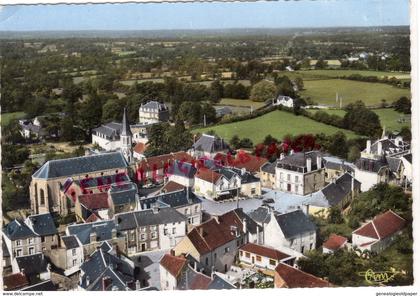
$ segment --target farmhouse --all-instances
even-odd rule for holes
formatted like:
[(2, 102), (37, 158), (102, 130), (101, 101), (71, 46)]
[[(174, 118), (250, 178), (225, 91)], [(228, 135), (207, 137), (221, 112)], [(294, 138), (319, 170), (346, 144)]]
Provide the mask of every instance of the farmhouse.
[(377, 216), (371, 221), (363, 225), (352, 233), (352, 242), (353, 246), (358, 248), (362, 251), (367, 250), (378, 253), (382, 251), (388, 247), (402, 231), (405, 225), (406, 221), (401, 217), (395, 213), (391, 210), (390, 210)]

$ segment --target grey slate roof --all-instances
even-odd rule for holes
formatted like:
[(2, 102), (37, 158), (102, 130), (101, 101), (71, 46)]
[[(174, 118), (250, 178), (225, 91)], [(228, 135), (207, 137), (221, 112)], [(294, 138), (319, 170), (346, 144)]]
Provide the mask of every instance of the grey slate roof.
[(309, 217), (304, 214), (301, 210), (297, 210), (288, 213), (275, 215), (275, 217), (283, 233), (287, 239), (292, 238), (305, 233), (309, 232), (316, 231), (316, 225), (311, 221)]
[(194, 204), (197, 204), (203, 202), (192, 192), (191, 188), (185, 188), (183, 189), (166, 193), (161, 193), (157, 195), (150, 197), (140, 199), (141, 208), (145, 210), (146, 209), (150, 209), (154, 206), (163, 207), (169, 207), (176, 208)]
[(102, 125), (92, 130), (93, 133), (99, 133), (104, 135), (109, 138), (114, 139), (118, 139), (121, 133), (123, 126), (121, 123), (111, 122)]
[(223, 139), (218, 137), (205, 134), (204, 134), (193, 144), (193, 148), (198, 151), (202, 151), (212, 153), (229, 149), (229, 146), (225, 143)]
[[(277, 167), (280, 167), (289, 170), (296, 171), (307, 172), (306, 163), (306, 159), (310, 158), (311, 160), (311, 170), (315, 170), (317, 167), (317, 156), (322, 156), (321, 152), (317, 151), (310, 151), (308, 152), (300, 152), (294, 153), (290, 155), (285, 156), (285, 157), (277, 162)], [(322, 166), (322, 162), (321, 160), (321, 164)]]
[(232, 113), (233, 112), (232, 109), (226, 106), (220, 108), (216, 108), (216, 115), (219, 116), (224, 116)]
[(178, 161), (179, 160), (175, 160), (173, 164), (171, 166), (169, 170), (169, 173), (173, 175), (178, 176), (185, 177), (190, 179), (194, 178), (195, 173), (196, 175), (197, 170), (191, 163)]
[(251, 183), (260, 182), (260, 179), (255, 176), (252, 174), (246, 171), (243, 174), (241, 170), (242, 169), (232, 168), (230, 169), (238, 175), (241, 180), (242, 185), (243, 184), (247, 184)]
[(387, 155), (386, 160), (387, 161), (390, 171), (393, 172), (397, 172), (402, 162), (400, 158), (392, 157), (388, 157)]
[(71, 235), (69, 236), (62, 236), (61, 238), (63, 242), (66, 249), (72, 249), (77, 248), (79, 247), (79, 243), (76, 236), (75, 235)]
[(110, 195), (114, 205), (122, 205), (132, 203), (136, 202), (137, 190), (138, 192), (136, 184), (131, 182), (126, 184), (118, 185), (113, 185), (109, 191), (109, 195)]
[(254, 210), (248, 214), (252, 219), (258, 223), (263, 224), (269, 223), (271, 218), (270, 211), (267, 207), (258, 207), (258, 208)]
[(20, 270), (24, 269), (24, 273), (28, 276), (30, 277), (34, 275), (37, 275), (41, 273), (47, 272), (47, 262), (43, 254), (36, 254), (32, 255), (17, 257), (16, 258), (17, 263)]
[(33, 237), (37, 237), (38, 235), (33, 232), (24, 222), (19, 222), (19, 221), (15, 219), (8, 224), (3, 228), (3, 231), (7, 237), (11, 240), (25, 239), (26, 238)]
[(161, 103), (157, 101), (149, 101), (143, 105), (140, 106), (141, 109), (154, 109), (152, 110), (156, 112), (159, 111), (164, 111), (168, 110), (167, 106), (163, 103)]
[(274, 175), (275, 173), (276, 162), (270, 163), (272, 162), (268, 162), (264, 164), (261, 168), (262, 171), (270, 174)]
[(237, 289), (236, 287), (222, 278), (215, 274), (213, 277), (213, 279), (208, 287), (208, 289), (214, 289), (218, 290), (227, 289)]
[[(344, 199), (347, 195), (351, 193), (351, 184), (354, 177), (349, 174), (350, 173), (346, 173), (336, 179), (335, 183), (331, 183), (324, 187), (321, 191), (327, 200), (330, 206), (335, 206)], [(358, 180), (354, 179), (354, 189), (359, 192), (361, 184)]]
[(349, 172), (353, 172), (354, 170), (354, 164), (347, 162), (337, 157), (325, 156), (324, 158), (323, 156), (323, 161), (324, 167), (328, 169), (345, 171)]
[(386, 161), (386, 159), (382, 158), (377, 160), (364, 158), (361, 158), (356, 161), (356, 166), (361, 170), (365, 171), (378, 173), (383, 167), (387, 167), (388, 165)]
[[(242, 208), (238, 208), (234, 210), (235, 212), (241, 220), (242, 221), (246, 220), (246, 227), (249, 232), (253, 234), (259, 233), (257, 232), (259, 231), (261, 234), (263, 231), (263, 227), (257, 224), (250, 215), (245, 214)], [(258, 231), (257, 230), (258, 227)]]
[(57, 234), (58, 232), (54, 222), (53, 218), (50, 213), (44, 213), (46, 214), (32, 215), (27, 218), (28, 219), (29, 219), (32, 226), (33, 231), (41, 236), (45, 236)]
[(403, 156), (403, 158), (405, 158), (408, 162), (412, 164), (412, 153), (410, 153)]
[(120, 258), (110, 249), (108, 247), (104, 248), (104, 243), (99, 248), (90, 255), (86, 261), (82, 264), (80, 268), (84, 273), (81, 280), (81, 287), (90, 291), (98, 291), (103, 290), (102, 279), (106, 277), (110, 279), (109, 285), (104, 289), (109, 290), (116, 286), (119, 290), (126, 290), (129, 283), (134, 282), (134, 269), (127, 261), (128, 259), (123, 260), (124, 257)]
[(388, 139), (382, 139), (377, 141), (371, 145), (371, 152), (375, 154), (379, 154), (378, 147), (378, 143), (381, 142), (382, 144), (382, 151), (384, 152), (394, 154), (392, 153), (398, 152), (399, 148), (392, 140)]
[(165, 224), (186, 221), (186, 217), (173, 208), (168, 207), (166, 208), (159, 208), (155, 214), (152, 209), (150, 209), (132, 212), (123, 213), (115, 215), (115, 223), (118, 231), (122, 231), (144, 226)]
[(75, 235), (83, 245), (90, 244), (90, 233), (96, 233), (97, 241), (103, 241), (112, 239), (112, 231), (115, 227), (114, 220), (106, 220), (104, 221), (99, 221), (91, 223), (78, 224), (70, 225), (68, 227), (68, 231), (69, 235)]
[(33, 174), (32, 178), (46, 179), (63, 177), (67, 177), (84, 174), (92, 172), (102, 171), (122, 168), (126, 168), (128, 165), (124, 157), (121, 152), (108, 153), (96, 154), (87, 156), (55, 160), (51, 160), (47, 162), (37, 171)]

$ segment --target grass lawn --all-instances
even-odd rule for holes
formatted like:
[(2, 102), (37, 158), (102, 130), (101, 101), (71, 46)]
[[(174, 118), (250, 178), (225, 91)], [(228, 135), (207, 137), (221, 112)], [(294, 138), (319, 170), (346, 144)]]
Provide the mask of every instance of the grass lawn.
[[(411, 116), (400, 113), (396, 111), (391, 108), (383, 108), (381, 109), (376, 109), (372, 110), (379, 116), (382, 126), (383, 126), (389, 131), (401, 130), (402, 127), (406, 126), (411, 127)], [(320, 110), (310, 109), (309, 112), (314, 113), (318, 111), (324, 111), (329, 114), (337, 115), (342, 117), (345, 115), (345, 111), (336, 109), (328, 110)], [(403, 119), (405, 122), (398, 122), (399, 119)]]
[(374, 83), (335, 79), (330, 79), (328, 80), (315, 80), (305, 81), (304, 84), (305, 90), (301, 92), (302, 97), (311, 97), (316, 103), (337, 106), (336, 99), (336, 92), (342, 98), (343, 106), (349, 103), (361, 100), (368, 106), (372, 106), (381, 104), (381, 100), (385, 99), (388, 104), (403, 96), (410, 97), (410, 90), (393, 87), (393, 86), (381, 83)]
[(264, 103), (262, 102), (255, 102), (251, 100), (244, 100), (228, 98), (224, 98), (216, 105), (228, 105), (232, 106), (249, 107), (258, 108), (264, 106)]
[(276, 138), (281, 139), (287, 134), (296, 135), (307, 133), (317, 134), (318, 133), (333, 134), (340, 130), (344, 132), (348, 137), (356, 137), (355, 133), (317, 122), (306, 117), (300, 116), (296, 116), (291, 113), (277, 110), (256, 118), (244, 121), (197, 129), (192, 132), (205, 132), (213, 129), (217, 134), (229, 141), (235, 134), (242, 138), (246, 137), (251, 139), (254, 144), (260, 143), (269, 134)]
[(10, 113), (2, 113), (1, 116), (1, 126), (5, 126), (6, 125), (11, 121), (15, 119), (21, 119), (25, 117), (27, 115), (23, 112), (14, 112)]

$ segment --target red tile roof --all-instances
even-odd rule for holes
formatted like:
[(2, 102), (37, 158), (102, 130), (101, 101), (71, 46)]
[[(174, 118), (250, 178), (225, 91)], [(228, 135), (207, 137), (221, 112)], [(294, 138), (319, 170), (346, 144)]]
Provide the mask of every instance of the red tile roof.
[(247, 243), (247, 244), (241, 247), (240, 250), (242, 250), (248, 252), (265, 257), (271, 258), (272, 259), (281, 260), (290, 257), (290, 255), (288, 255), (277, 250), (264, 246), (251, 243)]
[(164, 169), (164, 168), (169, 166), (170, 165), (176, 160), (188, 162), (191, 162), (193, 159), (188, 153), (180, 151), (181, 152), (178, 152), (162, 155), (147, 158), (140, 161), (137, 165), (137, 169), (139, 170), (143, 170), (144, 172), (148, 171)]
[(315, 276), (295, 268), (283, 263), (279, 263), (275, 270), (278, 276), (282, 278), (287, 288), (302, 288), (329, 287), (333, 285), (329, 282)]
[(30, 284), (25, 274), (21, 273), (14, 273), (16, 274), (11, 274), (7, 276), (3, 277), (3, 286), (4, 290), (13, 290), (20, 289)]
[(205, 275), (200, 273), (196, 273), (196, 274), (189, 284), (189, 286), (188, 288), (192, 290), (206, 290), (212, 281), (210, 277), (206, 276)]
[(228, 155), (220, 153), (217, 153), (213, 159), (217, 161), (222, 165), (226, 166), (230, 166), (238, 168), (243, 168), (252, 173), (256, 173), (260, 170), (261, 166), (268, 162), (268, 159), (250, 154), (244, 151), (240, 150), (235, 156)]
[(187, 261), (184, 257), (180, 256), (174, 256), (170, 254), (165, 254), (162, 258), (160, 262), (160, 266), (161, 265), (170, 273), (176, 278), (180, 275), (182, 270), (187, 263)]
[(149, 146), (143, 143), (137, 143), (134, 148), (133, 147), (134, 152), (141, 154), (145, 154), (144, 153), (147, 148)]
[(109, 208), (108, 201), (108, 193), (106, 192), (102, 192), (98, 193), (80, 195), (78, 198), (79, 198), (79, 202), (88, 209), (94, 210), (97, 209), (105, 209)]
[(187, 235), (190, 240), (200, 254), (205, 254), (235, 239), (236, 239), (236, 235), (231, 227), (236, 227), (242, 234), (242, 222), (238, 216), (235, 211), (231, 211), (217, 218), (213, 218), (193, 228)]
[(401, 217), (389, 209), (388, 211), (377, 216), (371, 221), (361, 227), (353, 232), (355, 234), (376, 239), (383, 239), (388, 237), (394, 234), (400, 230), (405, 226), (405, 220)]
[(341, 248), (348, 240), (344, 237), (339, 235), (333, 234), (331, 234), (328, 240), (323, 243), (323, 247), (324, 247), (330, 250), (337, 250)]
[(195, 176), (198, 178), (211, 183), (215, 184), (217, 181), (222, 175), (218, 173), (204, 167), (201, 167), (197, 172)]
[(181, 190), (185, 188), (183, 185), (173, 181), (169, 181), (164, 187), (162, 187), (160, 191), (164, 193), (167, 193)]
[(95, 222), (99, 220), (102, 220), (94, 213), (92, 213), (85, 221), (85, 223)]

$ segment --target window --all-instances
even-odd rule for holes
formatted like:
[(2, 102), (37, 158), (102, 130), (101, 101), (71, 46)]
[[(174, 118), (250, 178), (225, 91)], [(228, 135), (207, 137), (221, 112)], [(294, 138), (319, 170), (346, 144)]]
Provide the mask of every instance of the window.
[(76, 249), (72, 249), (72, 256), (76, 256)]
[(188, 209), (187, 207), (184, 211), (184, 214), (187, 215), (188, 215)]
[(33, 244), (34, 240), (33, 238), (28, 238), (28, 244)]
[(287, 180), (290, 181), (291, 179), (291, 175), (289, 174), (287, 174)]
[(245, 253), (246, 258), (250, 258), (250, 253), (246, 252)]
[(301, 249), (301, 253), (304, 253), (304, 246), (302, 246)]
[(150, 226), (150, 228), (152, 231), (156, 231), (156, 225), (152, 225), (154, 226)]
[(283, 178), (283, 173), (280, 173), (280, 180), (284, 179)]
[(208, 257), (206, 257), (205, 263), (208, 267)]
[(262, 260), (261, 256), (257, 255), (256, 258), (257, 263), (258, 262), (261, 262)]
[(299, 177), (297, 176), (295, 176), (295, 183), (299, 182)]
[(196, 204), (195, 209), (195, 213), (198, 213), (198, 206)]
[(270, 265), (275, 266), (277, 262), (275, 261), (277, 260), (270, 259), (269, 262)]
[(255, 187), (254, 189), (253, 187), (251, 190), (251, 195), (255, 195), (256, 191)]
[(166, 287), (169, 287), (169, 283), (170, 282), (166, 281)]
[(141, 234), (140, 238), (143, 242), (146, 238), (146, 235), (145, 234)]
[(295, 185), (295, 192), (298, 192), (298, 185)]
[(156, 232), (152, 232), (151, 235), (152, 240), (153, 239), (157, 237), (157, 233)]
[(243, 251), (240, 251), (240, 256), (243, 256)]
[(34, 254), (35, 250), (35, 248), (34, 247), (30, 247), (29, 250), (29, 255), (30, 255)]
[(313, 243), (310, 243), (310, 245), (309, 249), (312, 250), (313, 248)]
[(229, 247), (226, 247), (225, 249), (225, 253), (228, 253), (229, 251)]
[[(43, 235), (41, 238), (41, 242), (44, 243), (45, 241), (45, 237)], [(53, 237), (54, 239), (54, 236)]]
[(141, 227), (140, 231), (142, 232), (146, 232), (146, 227)]
[(176, 228), (174, 228), (176, 227), (172, 228), (172, 234), (176, 234)]
[(16, 240), (16, 246), (21, 246), (21, 240)]
[(44, 190), (42, 189), (40, 189), (40, 204), (43, 205), (45, 204), (45, 197)]
[(22, 256), (22, 249), (18, 249), (17, 251), (16, 249), (16, 257)]
[(214, 253), (214, 261), (216, 261), (217, 257), (217, 253)]
[(164, 231), (164, 235), (167, 235), (168, 233), (168, 229), (165, 228)]

